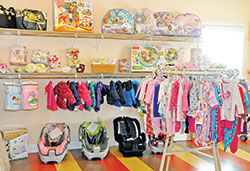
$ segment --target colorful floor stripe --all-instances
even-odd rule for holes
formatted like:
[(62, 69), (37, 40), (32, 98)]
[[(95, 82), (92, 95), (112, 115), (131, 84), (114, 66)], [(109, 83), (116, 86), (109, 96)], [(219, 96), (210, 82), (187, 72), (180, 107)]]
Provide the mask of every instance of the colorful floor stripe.
[[(212, 164), (205, 160), (191, 153), (180, 153), (182, 154), (177, 154), (175, 155), (184, 161), (188, 163), (194, 167), (198, 169), (198, 168), (200, 169), (204, 169), (213, 170), (214, 168), (213, 164)], [(175, 145), (172, 151), (175, 151), (184, 150), (184, 149), (176, 144)]]
[[(239, 147), (236, 153), (231, 153), (229, 148), (228, 150), (227, 148), (227, 152), (231, 154), (247, 161), (250, 162), (250, 153), (246, 152), (247, 151), (241, 150)], [(221, 143), (218, 145), (219, 149), (224, 150), (224, 148), (223, 143)]]
[(106, 158), (103, 159), (105, 160), (98, 160), (98, 162), (102, 165), (105, 170), (110, 171), (129, 171), (129, 169), (120, 161), (110, 152), (109, 152)]
[(31, 153), (30, 155), (29, 153), (30, 163), (30, 164), (32, 171), (56, 171), (55, 165), (53, 164), (45, 164), (41, 161), (39, 156), (38, 153)]
[(55, 164), (56, 169), (59, 171), (81, 171), (81, 169), (76, 161), (72, 155), (71, 152), (68, 152), (68, 153), (63, 161), (59, 164)]
[[(174, 168), (176, 170), (183, 170), (183, 168), (184, 168), (189, 171), (193, 171), (198, 170), (195, 167), (188, 163), (178, 157), (174, 155), (172, 157), (171, 155), (170, 167)], [(162, 155), (156, 154), (154, 155), (160, 159), (162, 159)], [(166, 158), (165, 162), (166, 164), (167, 160)]]
[[(145, 154), (141, 157), (138, 158), (140, 159), (150, 167), (154, 170), (157, 171), (159, 170), (161, 161), (161, 158), (160, 158), (155, 155), (154, 156), (148, 147), (148, 151), (147, 149), (143, 154)], [(174, 168), (170, 166), (169, 171), (174, 171), (177, 169), (174, 169)]]
[[(144, 157), (134, 157), (126, 158), (119, 152), (118, 147), (110, 147), (110, 151), (107, 156), (104, 160), (92, 160), (90, 161), (83, 157), (80, 149), (74, 150), (70, 150), (61, 164), (43, 164), (40, 159), (38, 153), (33, 153), (29, 154), (29, 159), (25, 159), (21, 160), (11, 161), (11, 171), (78, 171), (82, 170), (91, 171), (129, 171), (127, 170), (136, 171), (146, 171), (159, 170), (162, 155), (156, 155), (152, 154), (149, 150), (144, 152)], [(170, 171), (188, 171), (205, 170), (214, 171), (214, 164), (213, 160), (205, 157), (198, 154), (188, 153), (171, 155), (170, 167)], [(249, 149), (249, 142), (239, 142), (241, 147), (239, 148), (237, 153), (233, 154), (229, 152), (223, 153), (223, 145), (219, 145), (219, 153), (221, 162), (222, 170), (235, 170), (239, 171), (244, 170), (250, 170), (250, 153), (244, 149)], [(195, 146), (193, 142), (179, 142), (175, 144), (173, 150), (183, 150), (183, 147), (179, 146), (178, 144), (187, 146), (193, 149)], [(206, 153), (212, 154), (212, 150), (206, 150)]]
[(142, 171), (153, 171), (153, 169), (151, 168), (139, 159), (140, 158), (134, 157), (130, 157), (126, 158), (122, 156), (122, 154), (118, 151), (118, 147), (110, 147), (109, 151), (119, 160), (130, 170), (133, 171), (141, 170)]
[(89, 171), (87, 170), (92, 170), (105, 171), (105, 167), (104, 169), (103, 166), (96, 160), (88, 160), (84, 157), (83, 156), (80, 149), (76, 149), (78, 150), (70, 150), (71, 153), (81, 169), (84, 170)]
[[(239, 171), (241, 170), (245, 170), (250, 166), (244, 165), (246, 164), (245, 161), (239, 158), (236, 158), (228, 153), (224, 153), (223, 151), (219, 149), (219, 156), (221, 164), (222, 170), (235, 170)], [(181, 145), (185, 145), (191, 148), (195, 148), (196, 146), (194, 142), (190, 141), (184, 143)], [(206, 157), (202, 156), (198, 154), (194, 154), (208, 161), (213, 164), (214, 164), (214, 162), (213, 160)], [(213, 154), (212, 151), (213, 150), (206, 150), (202, 152), (204, 152), (211, 155)]]

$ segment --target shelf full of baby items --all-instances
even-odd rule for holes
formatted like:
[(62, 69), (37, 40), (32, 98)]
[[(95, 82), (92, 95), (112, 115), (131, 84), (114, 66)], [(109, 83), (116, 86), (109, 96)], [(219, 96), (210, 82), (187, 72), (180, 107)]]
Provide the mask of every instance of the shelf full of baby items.
[(200, 38), (198, 37), (187, 37), (167, 36), (161, 36), (145, 35), (141, 35), (117, 34), (96, 33), (71, 32), (57, 31), (43, 31), (29, 30), (9, 29), (2, 29), (1, 27), (0, 31), (0, 35), (24, 36), (40, 37), (44, 37), (65, 38), (75, 38), (96, 39), (105, 39), (126, 40), (135, 40), (156, 41), (165, 41), (186, 42), (199, 42)]

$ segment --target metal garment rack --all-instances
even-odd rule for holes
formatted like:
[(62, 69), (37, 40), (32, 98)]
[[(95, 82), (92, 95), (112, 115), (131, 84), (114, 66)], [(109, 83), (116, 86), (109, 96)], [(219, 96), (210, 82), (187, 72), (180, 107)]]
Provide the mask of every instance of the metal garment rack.
[[(214, 141), (212, 143), (211, 141), (211, 146), (203, 147), (191, 148), (177, 144), (180, 146), (184, 148), (184, 150), (175, 151), (171, 151), (174, 141), (173, 143), (174, 136), (171, 136), (166, 139), (160, 166), (160, 171), (164, 171), (163, 170), (165, 163), (166, 155), (167, 157), (166, 171), (170, 170), (169, 169), (170, 162), (171, 156), (172, 155), (183, 153), (192, 152), (206, 157), (214, 160), (214, 164), (215, 168), (216, 171), (221, 171), (221, 166), (220, 162), (218, 149)], [(195, 75), (216, 76), (223, 76), (223, 74), (230, 74), (234, 76), (232, 77), (238, 77), (238, 72), (234, 70), (230, 70), (212, 69), (209, 70), (205, 69), (182, 69), (170, 68), (172, 69), (167, 68), (160, 72), (163, 74), (168, 75), (166, 74), (173, 75)], [(206, 153), (200, 151), (209, 150), (211, 149), (213, 154), (213, 155), (206, 154)]]
[(150, 73), (109, 73), (105, 74), (91, 73), (1, 73), (0, 75), (0, 79), (42, 79), (88, 79), (92, 78), (96, 79), (117, 78), (138, 78), (138, 79), (147, 77)]

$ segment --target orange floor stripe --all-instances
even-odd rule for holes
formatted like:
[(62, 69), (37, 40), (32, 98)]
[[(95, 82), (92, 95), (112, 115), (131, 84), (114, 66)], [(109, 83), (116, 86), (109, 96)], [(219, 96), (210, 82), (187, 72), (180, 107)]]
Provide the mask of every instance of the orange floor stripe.
[[(185, 170), (192, 171), (198, 170), (197, 169), (188, 163), (174, 155), (171, 156), (170, 165), (171, 167), (178, 171), (180, 170), (184, 170), (182, 169), (185, 168)], [(154, 155), (160, 159), (162, 159), (162, 155), (158, 154), (156, 154)], [(167, 158), (166, 157), (165, 163), (167, 162)]]
[(104, 170), (111, 171), (129, 171), (129, 169), (125, 166), (124, 166), (122, 162), (120, 162), (110, 151), (107, 156), (103, 159), (105, 160), (98, 160), (101, 165), (106, 169)]
[(39, 156), (38, 153), (30, 153), (29, 156), (31, 168), (32, 171), (56, 171), (55, 165), (53, 164), (45, 164), (41, 161)]
[(68, 151), (68, 152), (63, 160), (60, 164), (55, 164), (56, 169), (59, 171), (81, 171), (81, 169), (76, 161), (72, 155), (70, 151)]
[[(249, 162), (245, 160), (235, 156), (227, 152), (222, 151), (224, 150), (218, 149), (219, 153), (219, 157), (227, 161), (228, 162), (232, 163), (237, 166), (245, 170), (249, 170), (249, 166), (250, 164)], [(195, 146), (196, 146), (194, 142), (192, 141), (186, 141), (189, 143)], [(205, 151), (209, 153), (212, 154), (212, 150), (207, 150)]]
[(248, 140), (244, 142), (239, 139), (239, 142), (243, 144), (247, 144), (245, 145), (250, 146), (250, 140)]

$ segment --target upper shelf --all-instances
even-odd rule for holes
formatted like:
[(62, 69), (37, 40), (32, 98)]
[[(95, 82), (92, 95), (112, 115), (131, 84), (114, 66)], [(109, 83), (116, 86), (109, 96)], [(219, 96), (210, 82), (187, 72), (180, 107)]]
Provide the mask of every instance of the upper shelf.
[(143, 35), (138, 35), (118, 34), (110, 34), (94, 33), (74, 32), (53, 31), (44, 31), (28, 30), (8, 29), (0, 29), (0, 35), (5, 35), (24, 36), (44, 37), (52, 37), (71, 38), (78, 38), (97, 39), (108, 39), (127, 40), (136, 40), (155, 41), (167, 41), (186, 42), (197, 42), (201, 39), (198, 37), (185, 37), (167, 36), (163, 36)]

